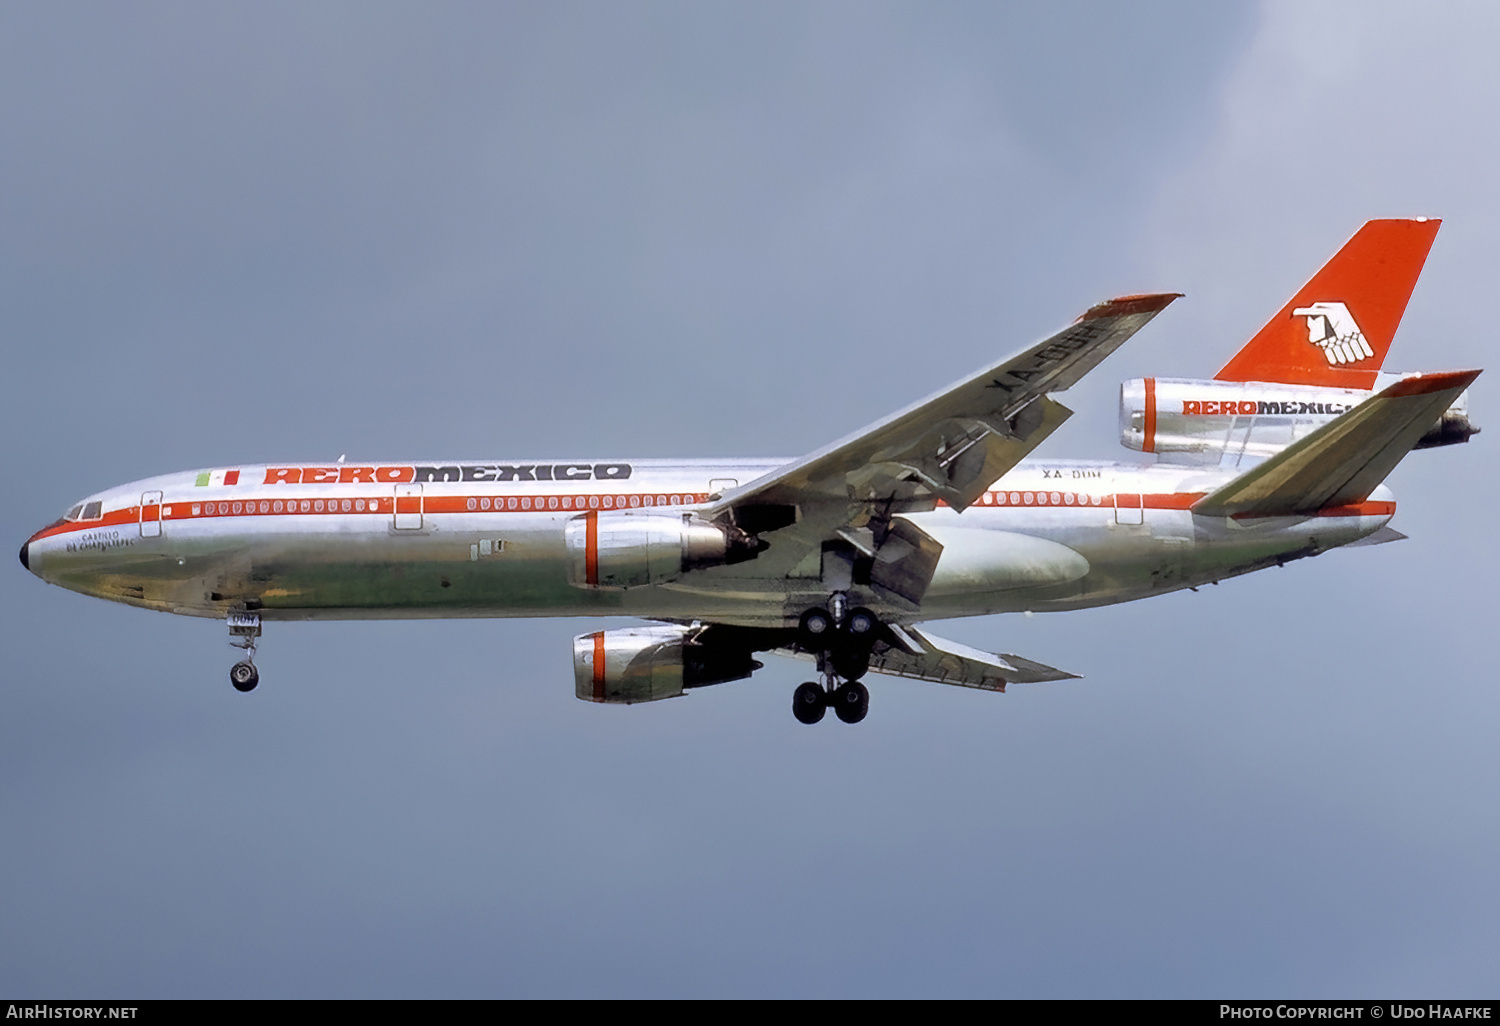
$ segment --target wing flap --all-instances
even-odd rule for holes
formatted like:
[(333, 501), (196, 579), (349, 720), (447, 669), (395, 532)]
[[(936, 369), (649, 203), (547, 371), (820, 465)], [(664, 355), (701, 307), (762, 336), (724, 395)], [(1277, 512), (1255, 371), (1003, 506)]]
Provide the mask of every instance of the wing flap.
[(1403, 379), (1200, 500), (1191, 508), (1196, 515), (1224, 517), (1244, 517), (1312, 514), (1323, 508), (1363, 503), (1447, 408), (1482, 372), (1475, 370), (1423, 374)]
[(881, 674), (978, 689), (1003, 692), (1008, 683), (1034, 683), (1074, 679), (1079, 676), (1012, 654), (993, 654), (933, 635), (914, 626), (907, 626), (902, 630), (904, 647), (889, 647), (871, 657), (870, 669)]
[[(885, 675), (989, 691), (1004, 692), (1009, 683), (1031, 684), (1082, 678), (1078, 676), (1014, 654), (994, 654), (936, 636), (913, 625), (888, 627), (895, 645), (878, 645), (870, 660), (869, 671)], [(808, 661), (814, 657), (798, 648), (777, 648), (775, 654)]]
[(892, 522), (881, 545), (875, 551), (870, 573), (870, 583), (884, 593), (886, 598), (898, 598), (914, 609), (919, 607), (936, 570), (944, 548), (937, 540), (908, 520), (896, 517)]

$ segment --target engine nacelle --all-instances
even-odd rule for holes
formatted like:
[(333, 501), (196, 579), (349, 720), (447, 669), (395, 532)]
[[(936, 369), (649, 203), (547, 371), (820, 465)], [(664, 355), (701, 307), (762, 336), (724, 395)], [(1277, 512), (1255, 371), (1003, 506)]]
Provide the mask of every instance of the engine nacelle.
[[(1199, 455), (1206, 462), (1218, 462), (1222, 454), (1266, 459), (1326, 424), (1400, 378), (1399, 374), (1382, 374), (1375, 389), (1366, 390), (1256, 382), (1152, 378), (1122, 381), (1119, 412), (1122, 445), (1137, 451)], [(1460, 397), (1415, 447), (1422, 448), (1463, 442), (1479, 431), (1468, 422), (1466, 393)]]
[(1436, 425), (1423, 436), (1414, 447), (1418, 449), (1438, 447), (1454, 444), (1466, 443), (1472, 435), (1480, 433), (1481, 429), (1473, 425), (1468, 418), (1467, 405), (1467, 392), (1464, 392), (1442, 416)]
[(575, 637), (573, 645), (576, 693), (580, 700), (616, 704), (632, 704), (680, 696), (688, 689), (747, 677), (761, 666), (746, 648), (714, 643), (703, 635), (703, 629), (673, 625), (655, 625), (591, 633)]
[(691, 569), (742, 562), (755, 557), (765, 545), (734, 526), (708, 522), (688, 514), (591, 511), (568, 522), (565, 531), (569, 583), (579, 588), (617, 590), (668, 582)]

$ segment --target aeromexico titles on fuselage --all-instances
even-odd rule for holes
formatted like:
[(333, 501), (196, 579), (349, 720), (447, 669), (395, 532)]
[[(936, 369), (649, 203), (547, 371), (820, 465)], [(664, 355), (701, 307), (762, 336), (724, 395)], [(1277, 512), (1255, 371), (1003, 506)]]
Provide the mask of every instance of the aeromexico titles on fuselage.
[[(295, 466), (267, 466), (261, 484), (410, 483), (431, 483), (450, 482), (621, 481), (630, 479), (634, 468), (629, 462), (608, 463), (554, 463), (520, 464), (485, 463), (411, 464)], [(239, 470), (225, 471), (223, 484), (238, 484)]]
[(1353, 401), (1339, 403), (1299, 401), (1271, 401), (1252, 399), (1209, 400), (1182, 400), (1181, 416), (1257, 416), (1340, 415), (1354, 408), (1357, 403)]

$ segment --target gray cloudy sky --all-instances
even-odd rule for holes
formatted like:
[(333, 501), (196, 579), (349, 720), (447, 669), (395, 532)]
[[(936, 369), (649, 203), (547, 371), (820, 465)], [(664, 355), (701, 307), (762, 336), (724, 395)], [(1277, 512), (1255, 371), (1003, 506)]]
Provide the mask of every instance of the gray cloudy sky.
[[(1050, 455), (1128, 457), (1115, 442), (1116, 381), (1141, 373), (1208, 376), (1368, 217), (1427, 214), (1447, 219), (1389, 361), (1399, 370), (1484, 366), (1492, 347), (1486, 309), (1499, 270), (1500, 10), (1488, 3), (691, 4), (8, 4), (0, 8), (0, 330), (8, 400), (0, 410), (8, 501), (0, 515), (13, 546), (86, 492), (153, 473), (224, 463), (337, 456), (798, 455), (1032, 340), (1109, 294), (1162, 289), (1188, 294), (1071, 394), (1078, 415), (1045, 446)], [(941, 633), (1085, 673), (1085, 681), (992, 695), (876, 678), (866, 723), (802, 728), (787, 708), (802, 666), (773, 660), (755, 679), (656, 705), (604, 709), (573, 699), (569, 642), (584, 620), (274, 625), (261, 645), (262, 688), (235, 695), (222, 626), (110, 605), (42, 585), (16, 565), (0, 578), (0, 994), (88, 996), (1493, 996), (1500, 981), (1500, 757), (1494, 744), (1495, 438), (1416, 455), (1393, 476), (1406, 543), (1340, 553), (1192, 593), (1102, 611), (952, 622)], [(1500, 431), (1485, 377), (1472, 396), (1476, 419)]]

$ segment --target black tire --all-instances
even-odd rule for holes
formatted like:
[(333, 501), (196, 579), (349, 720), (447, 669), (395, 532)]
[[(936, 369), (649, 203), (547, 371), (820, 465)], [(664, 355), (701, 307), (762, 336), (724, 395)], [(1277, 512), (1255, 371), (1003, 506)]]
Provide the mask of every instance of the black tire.
[(872, 639), (880, 626), (878, 618), (869, 610), (861, 607), (854, 610), (850, 613), (846, 622), (846, 630), (852, 637), (860, 639)]
[(805, 646), (814, 651), (818, 651), (825, 647), (828, 639), (833, 632), (834, 625), (832, 617), (827, 610), (820, 608), (813, 608), (803, 614), (800, 621), (799, 630)]
[(835, 712), (841, 721), (851, 724), (860, 722), (867, 716), (869, 704), (869, 695), (867, 689), (860, 683), (852, 681), (843, 685), (834, 693), (833, 700)]
[(251, 691), (258, 685), (259, 677), (257, 668), (251, 663), (243, 660), (232, 667), (229, 674), (231, 683), (236, 690), (243, 693)]
[(870, 646), (851, 642), (846, 646), (834, 649), (831, 655), (831, 666), (836, 675), (848, 681), (857, 681), (868, 672), (871, 654)]
[(827, 709), (825, 692), (817, 683), (807, 682), (798, 686), (794, 692), (792, 706), (794, 717), (800, 722), (806, 724), (815, 724), (823, 718)]

